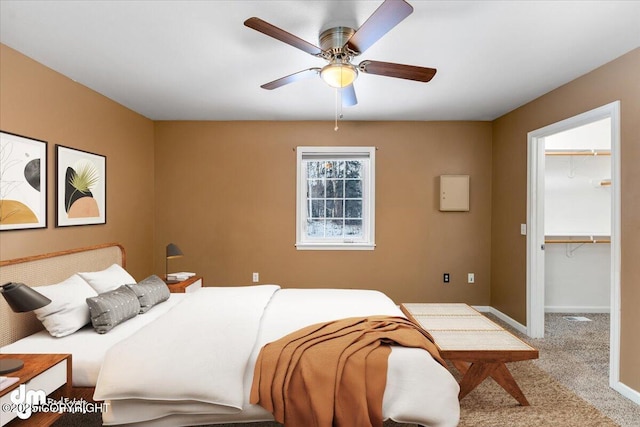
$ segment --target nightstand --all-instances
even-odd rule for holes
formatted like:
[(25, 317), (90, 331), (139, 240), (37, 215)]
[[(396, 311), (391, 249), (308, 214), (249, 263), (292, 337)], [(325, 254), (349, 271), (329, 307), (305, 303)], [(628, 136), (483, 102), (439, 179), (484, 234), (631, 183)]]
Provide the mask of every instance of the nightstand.
[(196, 291), (203, 287), (203, 278), (200, 276), (195, 276), (181, 282), (173, 283), (166, 283), (171, 293), (188, 293)]
[(6, 410), (14, 407), (11, 398), (11, 392), (18, 389), (21, 385), (25, 385), (26, 392), (43, 390), (47, 397), (57, 401), (62, 397), (69, 397), (71, 389), (72, 359), (71, 354), (1, 354), (0, 359), (21, 359), (25, 365), (19, 370), (3, 375), (9, 377), (18, 377), (19, 381), (0, 391), (0, 426), (12, 427), (17, 426), (49, 426), (63, 414), (55, 412), (34, 412), (29, 418), (22, 420), (17, 417), (16, 409), (10, 412)]

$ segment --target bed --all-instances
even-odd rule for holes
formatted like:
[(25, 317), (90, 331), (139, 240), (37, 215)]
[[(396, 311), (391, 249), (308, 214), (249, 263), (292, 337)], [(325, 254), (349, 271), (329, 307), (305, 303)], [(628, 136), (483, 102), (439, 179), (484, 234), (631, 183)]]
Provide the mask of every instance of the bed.
[[(12, 313), (1, 299), (0, 338), (0, 353), (69, 353), (73, 355), (72, 376), (74, 395), (109, 402), (109, 410), (102, 415), (104, 425), (177, 426), (267, 421), (273, 420), (273, 415), (260, 405), (249, 403), (256, 361), (264, 345), (310, 325), (343, 319), (377, 316), (405, 318), (400, 309), (384, 294), (371, 290), (327, 289), (284, 289), (277, 285), (244, 286), (205, 288), (189, 294), (176, 294), (102, 333), (97, 333), (92, 322), (62, 337), (53, 337), (33, 313), (21, 314)], [(436, 427), (456, 426), (459, 420), (458, 385), (452, 375), (425, 350), (392, 345), (389, 356), (382, 406), (383, 419)], [(117, 266), (126, 271), (125, 249), (116, 243), (27, 258), (0, 262), (0, 282), (21, 282), (36, 287), (62, 282), (79, 272), (101, 273)], [(99, 294), (109, 295), (113, 290)]]

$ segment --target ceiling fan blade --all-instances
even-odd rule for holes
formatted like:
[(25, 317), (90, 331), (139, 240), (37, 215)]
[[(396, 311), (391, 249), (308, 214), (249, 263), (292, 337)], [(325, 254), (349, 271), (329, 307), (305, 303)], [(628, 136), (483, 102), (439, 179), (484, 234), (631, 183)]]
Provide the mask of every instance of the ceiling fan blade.
[(317, 56), (322, 54), (322, 50), (318, 47), (300, 38), (277, 27), (257, 17), (248, 18), (244, 23), (244, 25), (255, 30), (302, 50), (312, 55)]
[(385, 0), (353, 35), (347, 42), (349, 48), (357, 52), (362, 53), (366, 50), (384, 35), (413, 12), (413, 7), (403, 0)]
[(261, 88), (270, 90), (275, 89), (280, 87), (300, 80), (318, 75), (320, 71), (320, 68), (311, 68), (309, 69), (300, 71), (278, 79), (268, 83), (261, 85)]
[(350, 85), (340, 89), (341, 93), (342, 107), (348, 107), (353, 106), (357, 104), (357, 99), (353, 83)]
[(371, 61), (367, 60), (360, 63), (359, 66), (360, 71), (365, 73), (411, 80), (423, 82), (428, 82), (433, 78), (437, 71), (436, 69), (409, 65), (376, 61)]

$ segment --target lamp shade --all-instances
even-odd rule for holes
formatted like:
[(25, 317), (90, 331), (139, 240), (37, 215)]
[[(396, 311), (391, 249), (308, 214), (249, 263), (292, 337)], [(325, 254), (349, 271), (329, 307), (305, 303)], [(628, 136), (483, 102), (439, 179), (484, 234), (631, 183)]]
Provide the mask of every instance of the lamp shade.
[(171, 243), (167, 245), (166, 250), (166, 258), (168, 259), (180, 257), (184, 255), (183, 253), (178, 246), (172, 243)]
[(21, 283), (15, 283), (11, 282), (5, 284), (0, 288), (0, 292), (3, 296), (12, 310), (15, 312), (28, 312), (45, 306), (51, 302), (51, 300), (33, 289)]
[[(21, 283), (16, 283), (10, 282), (3, 284), (0, 288), (0, 292), (7, 302), (12, 311), (19, 313), (31, 311), (45, 306), (52, 302), (51, 300), (33, 289)], [(23, 361), (19, 359), (0, 359), (0, 374), (4, 374), (20, 370), (24, 365)]]

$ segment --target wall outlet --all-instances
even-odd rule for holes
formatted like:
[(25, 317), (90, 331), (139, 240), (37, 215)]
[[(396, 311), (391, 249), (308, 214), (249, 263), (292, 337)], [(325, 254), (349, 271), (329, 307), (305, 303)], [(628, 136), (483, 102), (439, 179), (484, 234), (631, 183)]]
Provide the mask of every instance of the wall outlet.
[(255, 283), (259, 282), (259, 274), (258, 272), (254, 272), (252, 276), (252, 281)]
[(468, 273), (468, 283), (475, 283), (475, 277), (474, 273)]
[(450, 281), (450, 277), (449, 273), (444, 273), (443, 276), (443, 282), (445, 283), (449, 283)]

